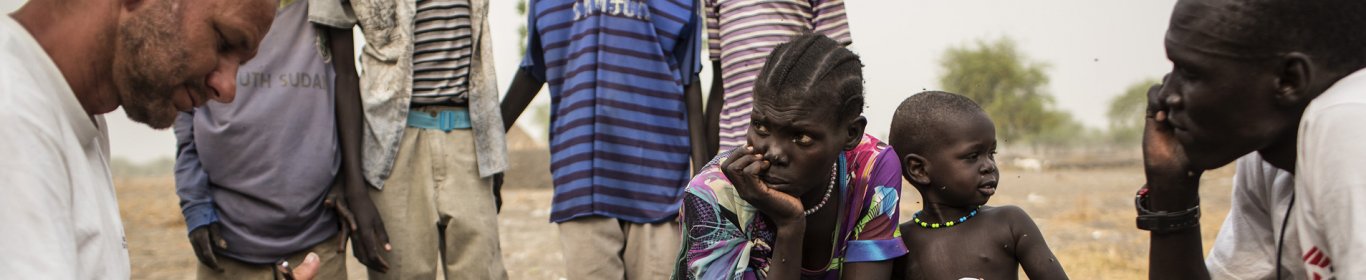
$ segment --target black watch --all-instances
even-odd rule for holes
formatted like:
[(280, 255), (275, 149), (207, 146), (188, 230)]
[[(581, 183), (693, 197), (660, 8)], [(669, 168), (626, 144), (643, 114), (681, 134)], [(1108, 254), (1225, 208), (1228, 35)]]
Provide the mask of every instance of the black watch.
[(1149, 210), (1148, 191), (1150, 191), (1146, 185), (1139, 190), (1135, 197), (1135, 207), (1138, 213), (1136, 220), (1136, 224), (1139, 229), (1149, 231), (1160, 234), (1171, 233), (1199, 226), (1200, 210), (1198, 204), (1186, 210), (1172, 212), (1168, 211), (1155, 211)]

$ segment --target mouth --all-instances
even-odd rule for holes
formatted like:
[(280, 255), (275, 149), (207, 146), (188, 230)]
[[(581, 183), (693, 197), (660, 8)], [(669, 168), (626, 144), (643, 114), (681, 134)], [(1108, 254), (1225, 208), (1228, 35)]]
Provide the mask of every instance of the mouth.
[(997, 189), (997, 180), (992, 180), (985, 182), (978, 187), (978, 192), (985, 196), (990, 196), (994, 195)]
[(795, 190), (793, 185), (787, 180), (780, 178), (771, 177), (764, 175), (762, 175), (758, 178), (771, 188), (782, 192), (789, 193)]
[(1181, 131), (1185, 131), (1187, 127), (1184, 124), (1177, 120), (1176, 116), (1175, 116), (1168, 112), (1167, 115), (1166, 124), (1174, 130)]
[(766, 183), (770, 185), (787, 185), (791, 183), (789, 181), (781, 178), (773, 177), (765, 174), (759, 176), (759, 179)]
[(185, 112), (189, 112), (203, 103), (203, 99), (197, 97), (190, 91), (188, 87), (183, 87), (176, 89), (175, 96), (173, 103), (178, 111)]

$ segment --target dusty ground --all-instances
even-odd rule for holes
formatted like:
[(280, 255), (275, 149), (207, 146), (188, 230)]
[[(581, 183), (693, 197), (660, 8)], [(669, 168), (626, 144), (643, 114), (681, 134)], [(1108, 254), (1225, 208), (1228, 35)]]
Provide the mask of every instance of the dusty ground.
[[(1073, 279), (1141, 279), (1146, 272), (1147, 234), (1133, 228), (1132, 194), (1142, 182), (1141, 170), (1135, 167), (1092, 170), (1064, 170), (1035, 172), (1004, 170), (999, 194), (991, 201), (993, 205), (1014, 204), (1026, 209), (1040, 226), (1049, 243)], [(171, 178), (116, 179), (132, 260), (133, 279), (185, 279), (193, 277), (196, 263), (187, 241)], [(555, 226), (547, 222), (551, 195), (547, 188), (518, 188), (514, 186), (505, 191), (506, 199), (500, 222), (504, 260), (512, 279), (559, 279), (563, 274), (562, 259)], [(1227, 212), (1231, 170), (1220, 170), (1207, 175), (1202, 189), (1205, 242), (1207, 248)], [(920, 207), (918, 195), (908, 187), (903, 199), (903, 220)], [(352, 260), (349, 267), (353, 279), (365, 279), (363, 269)]]

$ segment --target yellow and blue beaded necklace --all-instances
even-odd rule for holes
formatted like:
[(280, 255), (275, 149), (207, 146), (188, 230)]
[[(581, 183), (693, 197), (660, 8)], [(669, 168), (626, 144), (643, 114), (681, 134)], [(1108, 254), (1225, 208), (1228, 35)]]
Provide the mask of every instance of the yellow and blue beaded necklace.
[(932, 229), (945, 228), (954, 226), (960, 224), (965, 223), (969, 219), (976, 215), (981, 206), (979, 205), (971, 211), (968, 215), (959, 218), (955, 220), (951, 220), (947, 222), (941, 223), (929, 223), (924, 221), (919, 218), (922, 214), (924, 210), (916, 212), (913, 216), (913, 223), (923, 228)]

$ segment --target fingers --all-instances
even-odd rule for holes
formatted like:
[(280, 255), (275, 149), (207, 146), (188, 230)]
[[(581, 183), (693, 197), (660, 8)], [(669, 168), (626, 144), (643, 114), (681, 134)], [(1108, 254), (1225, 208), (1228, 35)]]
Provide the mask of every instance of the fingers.
[(373, 270), (381, 272), (387, 272), (389, 265), (383, 257), (382, 252), (387, 252), (392, 250), (387, 233), (384, 229), (383, 220), (376, 218), (367, 219), (372, 226), (366, 227), (356, 234), (357, 240), (354, 245), (355, 251), (355, 255), (360, 262)]
[[(385, 259), (384, 259), (383, 255), (378, 252), (378, 250), (374, 250), (372, 253), (372, 263), (377, 266), (377, 270), (381, 272), (385, 272), (389, 269), (389, 265)], [(389, 251), (390, 246), (386, 241), (384, 244), (385, 251)]]
[(387, 252), (392, 251), (392, 247), (385, 227), (383, 221), (379, 218), (375, 218), (372, 224), (374, 224), (372, 231), (374, 232), (377, 239), (377, 244), (383, 244), (383, 249)]
[(738, 150), (729, 155), (722, 169), (728, 177), (741, 175), (739, 173), (752, 162), (755, 160), (752, 153), (752, 147), (746, 145), (742, 150)]
[(1160, 93), (1161, 95), (1162, 84), (1155, 84), (1150, 87), (1147, 93), (1147, 99), (1146, 116), (1150, 117), (1154, 117), (1158, 112), (1165, 111), (1165, 107), (1162, 103)]
[(310, 280), (315, 278), (320, 268), (320, 261), (319, 256), (315, 253), (310, 252), (305, 258), (303, 262), (293, 269), (291, 275), (293, 279), (302, 280)]
[(376, 228), (371, 231), (370, 238), (371, 242), (368, 242), (367, 255), (362, 258), (366, 261), (366, 265), (377, 271), (385, 272), (389, 269), (389, 265), (380, 252), (381, 248), (385, 251), (390, 251), (391, 247), (388, 242), (387, 236), (384, 232), (382, 228)]
[(722, 168), (723, 170), (730, 169), (731, 166), (744, 166), (742, 165), (736, 165), (736, 162), (740, 160), (751, 153), (748, 151), (753, 148), (746, 146), (740, 150), (736, 150), (731, 152), (727, 157), (725, 161), (721, 163)]
[(355, 216), (353, 212), (347, 207), (345, 203), (337, 203), (334, 208), (341, 217), (343, 223), (347, 226), (350, 231), (356, 231), (358, 228)]
[(207, 229), (199, 229), (191, 233), (191, 244), (199, 261), (206, 266), (216, 271), (223, 271), (216, 261), (213, 251), (212, 239), (207, 234)]
[(338, 238), (338, 247), (337, 251), (340, 255), (345, 253), (345, 247), (350, 237), (351, 231), (346, 228), (348, 227), (344, 224), (340, 226), (339, 234), (341, 238)]
[(226, 240), (222, 238), (219, 228), (219, 224), (215, 223), (210, 225), (208, 234), (216, 247), (215, 250), (225, 250), (228, 248), (228, 244)]
[(757, 177), (768, 169), (769, 163), (768, 161), (762, 159), (762, 155), (756, 154), (752, 156), (753, 160), (750, 164), (746, 166), (743, 170), (745, 175)]

